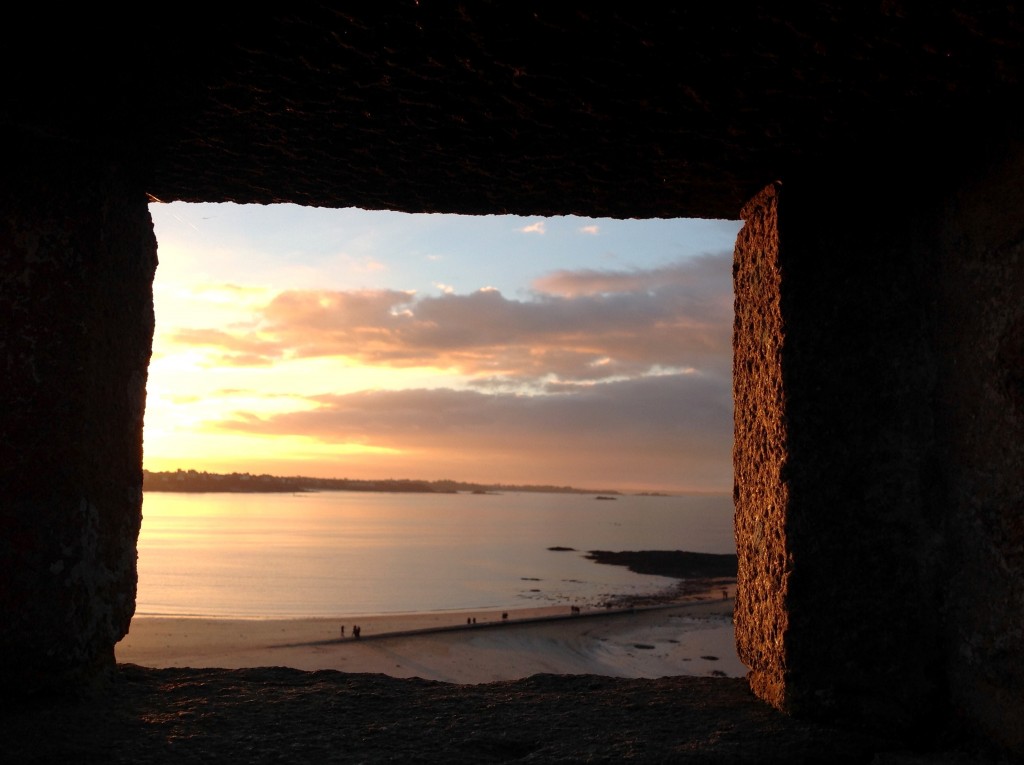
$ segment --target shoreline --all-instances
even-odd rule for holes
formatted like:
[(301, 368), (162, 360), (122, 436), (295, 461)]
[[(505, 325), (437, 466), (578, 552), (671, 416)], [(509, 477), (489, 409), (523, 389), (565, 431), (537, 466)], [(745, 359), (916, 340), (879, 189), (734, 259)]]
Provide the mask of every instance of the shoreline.
[[(381, 674), (471, 684), (520, 679), (537, 673), (592, 674), (625, 677), (659, 677), (668, 675), (743, 676), (747, 670), (736, 658), (732, 622), (734, 580), (685, 580), (660, 595), (626, 599), (607, 607), (581, 607), (577, 614), (570, 605), (536, 607), (288, 619), (223, 619), (207, 617), (135, 616), (128, 635), (114, 648), (117, 662), (158, 668), (179, 667), (236, 669), (279, 665), (307, 671), (322, 670)], [(360, 625), (361, 638), (352, 638), (352, 626)]]
[[(136, 612), (132, 619), (168, 619), (252, 622), (273, 621), (277, 622), (370, 619), (397, 619), (452, 615), (460, 616), (508, 612), (561, 612), (571, 608), (572, 604), (567, 601), (559, 604), (534, 606), (518, 604), (505, 606), (492, 605), (403, 611), (373, 611), (327, 614), (302, 614), (264, 615), (180, 613)], [(684, 603), (694, 600), (718, 599), (724, 590), (734, 594), (735, 577), (698, 577), (687, 579), (678, 579), (665, 574), (658, 575), (676, 579), (672, 584), (660, 590), (648, 593), (613, 595), (601, 601), (590, 602), (580, 601), (580, 608), (587, 612)]]

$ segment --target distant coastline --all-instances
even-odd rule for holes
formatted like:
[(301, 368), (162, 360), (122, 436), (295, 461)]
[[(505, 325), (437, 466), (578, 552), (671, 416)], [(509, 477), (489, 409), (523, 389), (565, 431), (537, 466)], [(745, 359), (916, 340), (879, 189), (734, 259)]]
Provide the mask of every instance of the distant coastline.
[[(161, 472), (143, 470), (143, 490), (155, 492), (204, 493), (222, 492), (245, 493), (298, 493), (320, 491), (396, 492), (407, 493), (460, 493), (491, 494), (505, 492), (525, 492), (612, 495), (619, 496), (622, 492), (606, 489), (585, 489), (568, 486), (490, 484), (442, 480), (433, 481), (402, 479), (365, 480), (342, 478), (320, 478), (301, 476), (276, 476), (264, 474), (236, 473), (223, 474), (192, 470), (165, 471)], [(655, 493), (644, 492), (649, 496), (669, 496)]]

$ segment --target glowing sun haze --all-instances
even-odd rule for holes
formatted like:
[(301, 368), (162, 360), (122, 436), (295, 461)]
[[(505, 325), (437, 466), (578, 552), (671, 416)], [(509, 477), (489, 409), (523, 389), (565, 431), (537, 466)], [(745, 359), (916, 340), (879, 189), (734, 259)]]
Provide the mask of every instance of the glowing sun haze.
[(154, 288), (157, 324), (145, 422), (145, 466), (151, 470), (188, 469), (334, 477), (436, 479), (658, 491), (731, 489), (732, 404), (731, 399), (732, 249), (739, 222), (702, 220), (624, 220), (435, 215), (277, 206), (193, 205), (151, 204), (160, 261)]

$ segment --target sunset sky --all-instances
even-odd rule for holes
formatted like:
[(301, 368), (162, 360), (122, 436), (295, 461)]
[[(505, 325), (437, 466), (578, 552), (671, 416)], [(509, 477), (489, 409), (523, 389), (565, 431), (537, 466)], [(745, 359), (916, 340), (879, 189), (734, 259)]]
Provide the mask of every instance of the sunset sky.
[(278, 206), (190, 205), (151, 204), (160, 261), (154, 287), (157, 327), (149, 376), (144, 465), (149, 470), (189, 469), (335, 477), (436, 479), (663, 491), (731, 489), (731, 261), (738, 222), (427, 215)]

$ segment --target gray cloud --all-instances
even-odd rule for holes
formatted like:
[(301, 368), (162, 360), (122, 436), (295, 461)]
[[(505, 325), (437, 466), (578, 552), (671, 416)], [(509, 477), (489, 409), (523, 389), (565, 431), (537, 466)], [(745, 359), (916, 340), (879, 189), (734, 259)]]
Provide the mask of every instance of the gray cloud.
[(559, 270), (535, 280), (532, 287), (541, 292), (565, 296), (589, 295), (607, 293), (628, 293), (670, 290), (686, 292), (690, 300), (701, 301), (714, 300), (725, 291), (731, 290), (731, 253), (718, 253), (704, 255), (653, 269), (639, 269), (611, 270), (583, 269), (575, 271)]
[(593, 485), (615, 485), (669, 476), (676, 486), (727, 489), (731, 484), (732, 404), (728, 381), (714, 376), (678, 374), (594, 385), (572, 386), (557, 394), (534, 396), (446, 389), (436, 390), (374, 391), (313, 397), (316, 408), (260, 418), (244, 413), (214, 424), (217, 429), (267, 435), (301, 434), (330, 443), (354, 443), (430, 453), (437, 464), (456, 464), (470, 476), (493, 474), (496, 466), (513, 482), (583, 482)]

